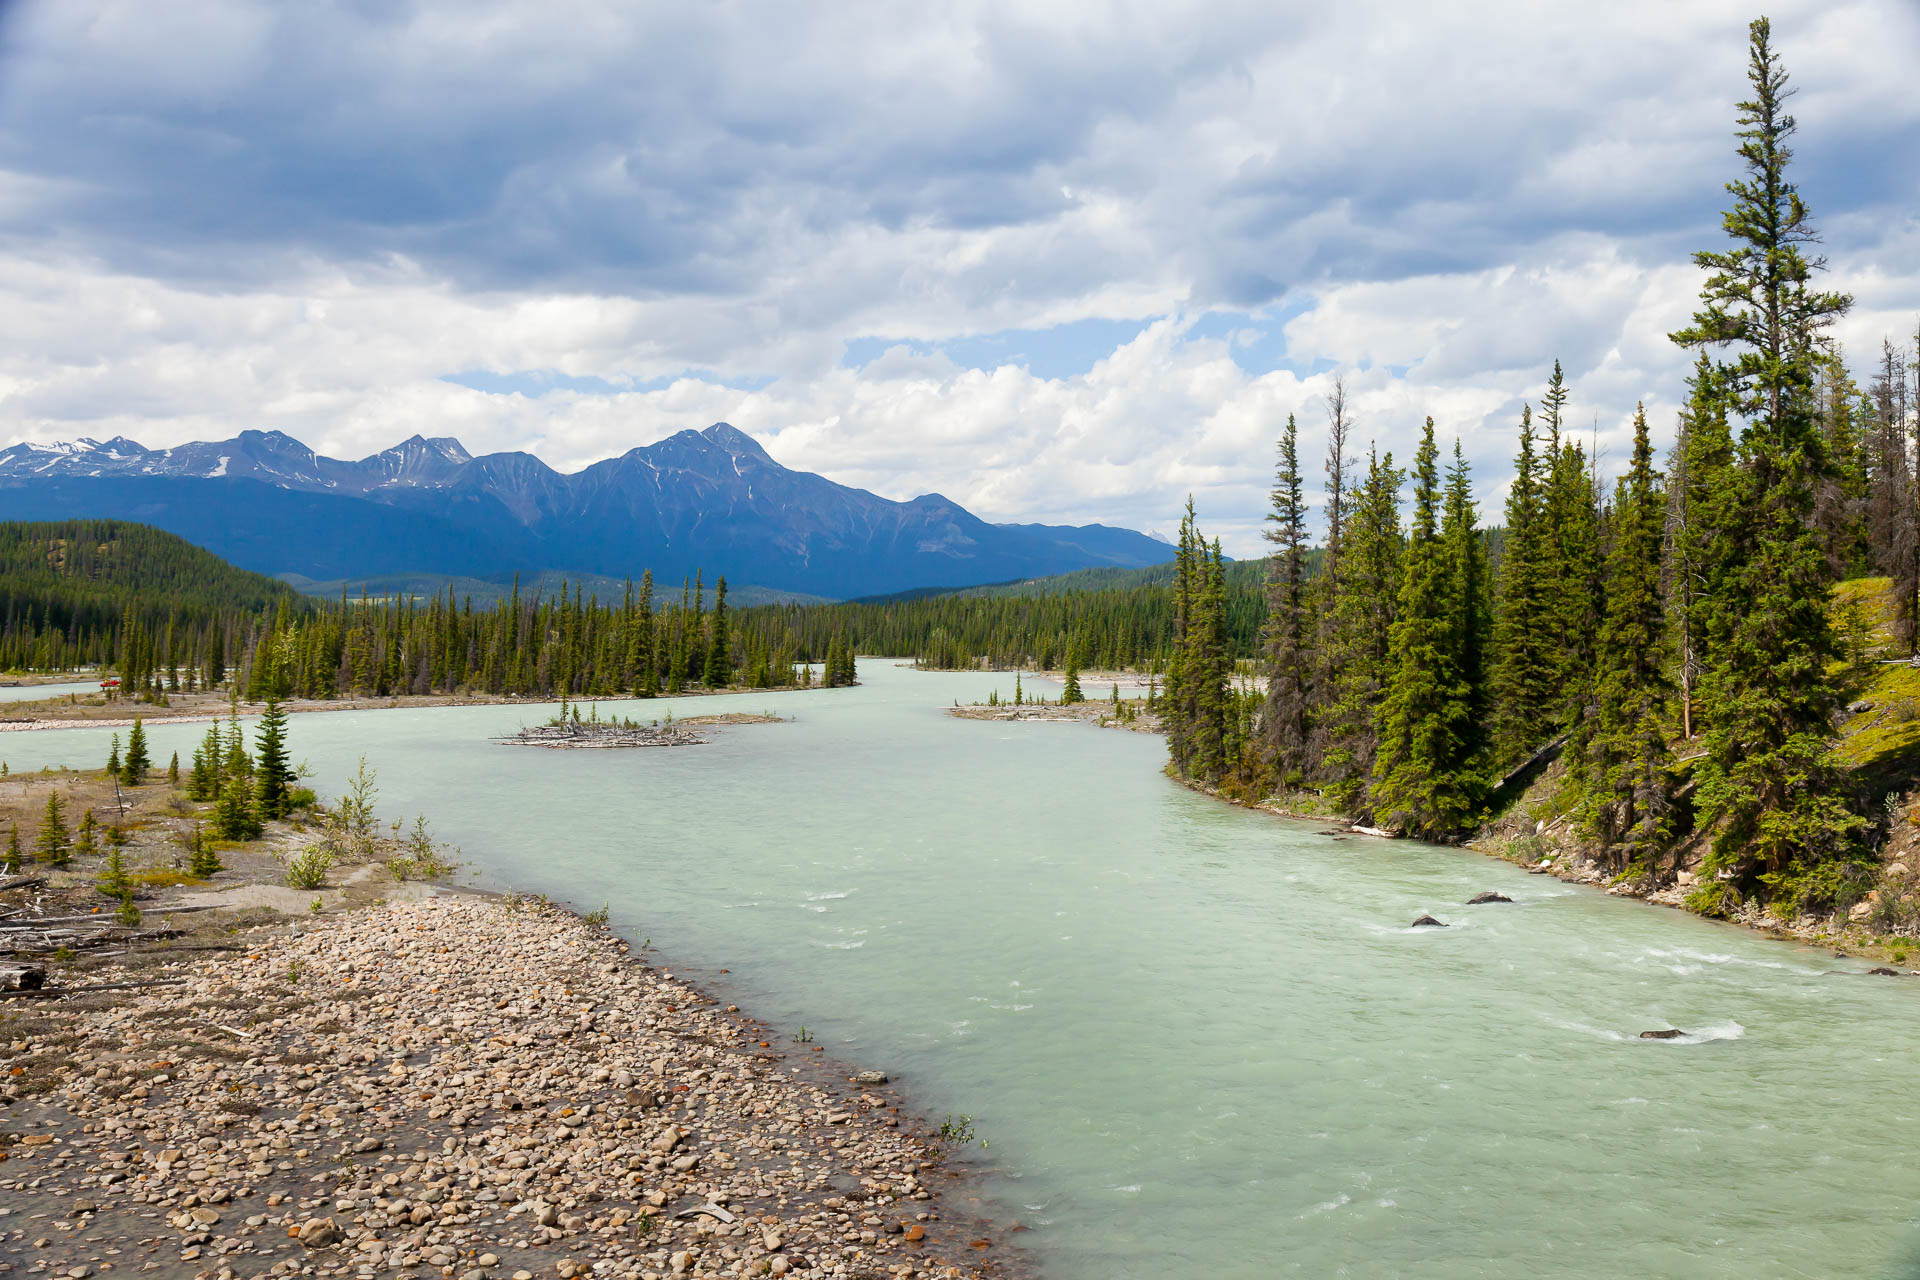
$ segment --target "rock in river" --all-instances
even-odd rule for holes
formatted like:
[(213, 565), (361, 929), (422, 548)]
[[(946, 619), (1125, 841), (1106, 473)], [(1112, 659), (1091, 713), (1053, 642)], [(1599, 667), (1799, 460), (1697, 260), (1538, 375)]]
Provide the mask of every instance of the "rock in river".
[(1414, 928), (1429, 927), (1450, 927), (1429, 915), (1423, 915), (1413, 921), (1410, 927)]
[(1475, 895), (1467, 901), (1467, 905), (1479, 905), (1493, 903), (1511, 903), (1512, 899), (1506, 895), (1493, 891), (1487, 891)]
[(1640, 1032), (1640, 1038), (1654, 1040), (1672, 1040), (1682, 1037), (1685, 1033), (1678, 1029), (1666, 1029), (1664, 1030), (1651, 1030)]

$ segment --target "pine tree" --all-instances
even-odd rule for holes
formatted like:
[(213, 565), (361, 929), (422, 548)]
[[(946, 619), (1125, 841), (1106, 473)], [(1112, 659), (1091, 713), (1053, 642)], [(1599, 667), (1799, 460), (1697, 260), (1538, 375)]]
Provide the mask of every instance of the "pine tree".
[(118, 778), (122, 771), (122, 762), (119, 733), (115, 732), (112, 736), (110, 742), (110, 752), (106, 767), (106, 771), (110, 778)]
[(724, 688), (732, 684), (732, 640), (729, 630), (726, 581), (723, 575), (717, 582), (714, 610), (710, 616), (710, 628), (703, 682), (710, 688)]
[(1552, 686), (1557, 695), (1550, 720), (1554, 729), (1567, 728), (1570, 758), (1579, 763), (1583, 756), (1594, 671), (1603, 565), (1597, 492), (1585, 453), (1564, 428), (1564, 408), (1570, 396), (1560, 363), (1556, 359), (1542, 403), (1541, 417), (1547, 431), (1546, 475), (1541, 510), (1549, 640), (1554, 664)]
[(1073, 705), (1085, 701), (1079, 679), (1079, 662), (1077, 654), (1077, 643), (1070, 641), (1067, 648), (1063, 678), (1063, 690), (1060, 701), (1062, 705)]
[(1402, 574), (1403, 541), (1399, 525), (1400, 489), (1405, 474), (1393, 465), (1393, 454), (1370, 451), (1368, 473), (1346, 525), (1341, 571), (1333, 604), (1328, 669), (1334, 674), (1333, 697), (1324, 712), (1327, 747), (1321, 766), (1327, 796), (1349, 817), (1368, 816), (1367, 788), (1374, 769), (1377, 746), (1376, 714), (1388, 680), (1391, 630), (1397, 614)]
[(653, 576), (650, 569), (643, 573), (640, 597), (636, 609), (629, 662), (635, 672), (635, 693), (644, 698), (657, 697), (661, 691), (660, 668), (656, 623), (653, 600), (654, 590)]
[(1492, 745), (1490, 726), (1491, 697), (1488, 674), (1492, 627), (1488, 560), (1471, 489), (1471, 473), (1456, 436), (1453, 462), (1448, 473), (1441, 533), (1452, 611), (1450, 624), (1457, 679), (1465, 698), (1465, 717), (1458, 756), (1449, 763), (1475, 795), (1484, 789), (1484, 775)]
[(206, 836), (203, 824), (196, 822), (189, 838), (189, 873), (197, 879), (206, 880), (224, 869), (216, 851)]
[(1456, 767), (1463, 754), (1467, 715), (1467, 691), (1460, 680), (1452, 626), (1455, 613), (1446, 555), (1439, 536), (1440, 490), (1433, 422), (1429, 417), (1414, 464), (1414, 511), (1407, 541), (1398, 610), (1390, 635), (1391, 664), (1385, 696), (1376, 715), (1378, 746), (1369, 803), (1376, 820), (1413, 836), (1448, 839), (1465, 827), (1474, 805), (1471, 781)]
[(221, 839), (242, 842), (259, 838), (263, 829), (260, 813), (257, 806), (253, 779), (247, 773), (241, 773), (227, 780), (215, 808), (214, 821), (215, 829)]
[(1600, 633), (1594, 732), (1589, 747), (1588, 791), (1583, 826), (1601, 845), (1615, 870), (1631, 868), (1642, 875), (1652, 874), (1671, 840), (1670, 707), (1674, 691), (1661, 582), (1665, 515), (1643, 405), (1636, 411), (1631, 468), (1619, 486), (1607, 572), (1606, 613)]
[(171, 756), (167, 771), (167, 779), (170, 787), (177, 787), (180, 782), (180, 764), (177, 750)]
[(1311, 612), (1316, 621), (1313, 674), (1309, 692), (1310, 720), (1309, 762), (1322, 762), (1333, 747), (1327, 711), (1338, 699), (1341, 675), (1335, 664), (1345, 648), (1335, 631), (1343, 568), (1349, 492), (1348, 475), (1350, 461), (1345, 450), (1349, 427), (1344, 379), (1337, 374), (1325, 403), (1328, 421), (1328, 445), (1325, 460), (1326, 526), (1320, 570), (1310, 589)]
[(1560, 702), (1558, 668), (1554, 650), (1557, 634), (1548, 579), (1552, 558), (1543, 521), (1542, 475), (1536, 455), (1531, 405), (1523, 408), (1515, 473), (1506, 503), (1505, 536), (1493, 646), (1494, 757), (1503, 767), (1523, 760), (1556, 732)]
[(267, 700), (256, 734), (256, 803), (262, 817), (269, 820), (284, 817), (289, 809), (289, 800), (296, 777), (289, 763), (286, 745), (287, 714), (276, 699)]
[(75, 856), (90, 858), (99, 853), (98, 824), (92, 809), (88, 808), (84, 812), (75, 830), (72, 851)]
[(1876, 569), (1890, 578), (1894, 604), (1892, 628), (1900, 654), (1920, 654), (1920, 498), (1908, 445), (1906, 370), (1902, 353), (1888, 340), (1883, 340), (1881, 363), (1866, 396), (1875, 464), (1868, 496), (1868, 531)]
[(65, 822), (63, 806), (58, 792), (50, 789), (43, 818), (36, 837), (35, 856), (39, 861), (62, 868), (69, 861), (71, 853), (70, 837)]
[(1268, 613), (1264, 637), (1267, 690), (1261, 716), (1262, 744), (1274, 782), (1287, 787), (1298, 783), (1309, 765), (1310, 731), (1309, 715), (1312, 656), (1307, 650), (1306, 512), (1297, 452), (1297, 426), (1290, 413), (1282, 436), (1266, 536), (1275, 549), (1269, 559), (1266, 590)]
[(129, 734), (121, 775), (122, 782), (128, 786), (138, 786), (142, 784), (150, 767), (146, 735), (142, 719), (136, 715)]
[(1723, 220), (1731, 248), (1698, 252), (1694, 261), (1710, 273), (1691, 326), (1672, 335), (1681, 346), (1734, 348), (1727, 372), (1729, 401), (1748, 421), (1741, 437), (1724, 597), (1712, 602), (1709, 623), (1715, 652), (1701, 689), (1708, 725), (1706, 759), (1700, 762), (1699, 809), (1715, 832), (1703, 886), (1690, 900), (1700, 910), (1724, 913), (1744, 893), (1770, 899), (1789, 912), (1821, 908), (1871, 875), (1861, 863), (1861, 820), (1844, 806), (1840, 770), (1830, 751), (1830, 718), (1840, 699), (1831, 668), (1841, 654), (1828, 614), (1832, 570), (1812, 519), (1819, 486), (1832, 471), (1815, 410), (1815, 353), (1818, 334), (1851, 305), (1845, 294), (1815, 291), (1809, 283), (1822, 262), (1801, 250), (1815, 239), (1806, 204), (1787, 175), (1795, 122), (1784, 110), (1788, 78), (1770, 44), (1770, 24), (1763, 17), (1750, 24), (1749, 99), (1738, 104), (1744, 178), (1727, 185), (1735, 204)]
[(1671, 619), (1679, 651), (1677, 660), (1682, 736), (1695, 737), (1697, 690), (1713, 659), (1712, 622), (1730, 590), (1726, 572), (1735, 554), (1729, 539), (1738, 518), (1739, 486), (1729, 425), (1724, 376), (1702, 352), (1689, 379), (1689, 400), (1682, 414), (1675, 449), (1667, 519), (1671, 565), (1668, 590)]
[(109, 897), (118, 899), (130, 896), (134, 886), (126, 868), (121, 847), (113, 844), (109, 848), (102, 874), (95, 884), (99, 891)]
[(21, 871), (24, 859), (19, 836), (18, 822), (14, 821), (10, 825), (9, 836), (4, 855), (4, 859), (0, 864), (7, 874), (17, 874)]

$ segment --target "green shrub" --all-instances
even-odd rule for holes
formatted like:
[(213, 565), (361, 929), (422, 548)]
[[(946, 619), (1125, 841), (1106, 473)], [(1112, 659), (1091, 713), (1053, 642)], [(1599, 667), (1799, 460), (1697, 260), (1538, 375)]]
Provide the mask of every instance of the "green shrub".
[(286, 867), (286, 883), (291, 888), (305, 890), (319, 889), (324, 887), (326, 876), (334, 863), (332, 851), (323, 843), (317, 843), (306, 848), (289, 860)]

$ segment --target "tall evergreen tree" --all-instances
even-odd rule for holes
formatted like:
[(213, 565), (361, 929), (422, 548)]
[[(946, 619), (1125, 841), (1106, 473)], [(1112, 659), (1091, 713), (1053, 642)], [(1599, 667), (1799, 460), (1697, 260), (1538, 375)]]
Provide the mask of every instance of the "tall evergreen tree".
[(1739, 486), (1728, 416), (1726, 379), (1703, 351), (1690, 377), (1688, 405), (1681, 415), (1668, 503), (1669, 581), (1670, 616), (1679, 649), (1677, 659), (1682, 735), (1690, 740), (1696, 733), (1696, 706), (1701, 679), (1713, 662), (1713, 619), (1723, 607), (1729, 591), (1728, 570), (1735, 552), (1729, 538), (1738, 518)]
[(1267, 691), (1260, 721), (1264, 751), (1276, 783), (1285, 786), (1295, 785), (1308, 769), (1310, 739), (1309, 716), (1312, 656), (1308, 651), (1308, 585), (1306, 577), (1306, 514), (1297, 449), (1297, 430), (1294, 416), (1290, 414), (1279, 444), (1279, 457), (1265, 536), (1274, 548), (1267, 574), (1268, 613), (1264, 636)]
[(1519, 762), (1557, 732), (1561, 702), (1558, 664), (1555, 651), (1558, 629), (1550, 577), (1557, 559), (1558, 545), (1550, 546), (1543, 511), (1543, 474), (1536, 453), (1531, 405), (1523, 407), (1515, 474), (1508, 493), (1497, 616), (1493, 640), (1493, 736), (1495, 757), (1502, 766)]
[(1459, 677), (1453, 622), (1455, 610), (1446, 556), (1438, 534), (1441, 497), (1433, 421), (1428, 417), (1414, 464), (1413, 516), (1407, 539), (1397, 615), (1390, 632), (1390, 667), (1385, 696), (1376, 715), (1378, 742), (1370, 799), (1372, 812), (1380, 823), (1425, 838), (1448, 839), (1466, 826), (1475, 803), (1470, 781), (1455, 764), (1463, 756), (1468, 694)]
[(1456, 436), (1453, 462), (1448, 472), (1441, 532), (1452, 611), (1450, 624), (1457, 679), (1465, 698), (1465, 717), (1458, 756), (1449, 764), (1477, 795), (1481, 788), (1491, 746), (1491, 698), (1488, 673), (1492, 628), (1488, 561), (1471, 488), (1471, 474)]
[(1393, 454), (1370, 449), (1368, 471), (1346, 524), (1341, 572), (1332, 606), (1333, 620), (1328, 668), (1333, 674), (1332, 696), (1323, 713), (1327, 746), (1320, 765), (1326, 794), (1343, 813), (1356, 818), (1370, 814), (1366, 791), (1374, 769), (1377, 741), (1376, 713), (1386, 687), (1390, 668), (1390, 634), (1397, 614), (1402, 575), (1403, 541), (1399, 525), (1400, 490), (1405, 474), (1393, 465)]
[(122, 782), (128, 786), (137, 786), (142, 784), (150, 767), (147, 738), (142, 719), (136, 715), (130, 730), (121, 775)]
[(71, 840), (65, 821), (63, 804), (57, 790), (49, 790), (47, 802), (35, 842), (35, 856), (40, 861), (56, 867), (65, 866), (71, 857)]
[(1813, 289), (1812, 276), (1824, 263), (1801, 250), (1816, 239), (1806, 204), (1787, 174), (1795, 121), (1785, 110), (1787, 80), (1763, 17), (1750, 24), (1749, 98), (1739, 104), (1739, 148), (1746, 176), (1727, 185), (1734, 201), (1723, 222), (1732, 247), (1698, 252), (1694, 261), (1709, 273), (1692, 325), (1671, 336), (1683, 346), (1733, 349), (1727, 370), (1729, 401), (1747, 418), (1739, 449), (1737, 522), (1731, 530), (1727, 596), (1714, 602), (1710, 625), (1715, 653), (1701, 690), (1708, 720), (1707, 755), (1700, 765), (1699, 808), (1715, 833), (1696, 907), (1726, 912), (1743, 893), (1772, 899), (1789, 911), (1822, 907), (1865, 879), (1859, 839), (1862, 821), (1843, 804), (1840, 772), (1830, 750), (1830, 718), (1840, 697), (1831, 669), (1841, 652), (1828, 615), (1832, 570), (1812, 519), (1819, 486), (1831, 472), (1814, 400), (1816, 339), (1851, 303), (1846, 295)]
[(1651, 873), (1671, 840), (1670, 709), (1673, 690), (1662, 584), (1662, 554), (1665, 514), (1643, 405), (1636, 412), (1631, 468), (1619, 486), (1607, 572), (1606, 613), (1600, 633), (1595, 725), (1591, 741), (1585, 828), (1598, 840), (1616, 870), (1631, 867), (1643, 874)]
[(9, 836), (3, 857), (0, 857), (0, 868), (8, 874), (18, 874), (22, 869), (24, 858), (17, 821), (13, 821), (10, 825)]
[(726, 580), (722, 575), (717, 582), (714, 608), (710, 618), (710, 628), (703, 682), (710, 688), (724, 688), (732, 684), (732, 640), (729, 629)]
[(288, 813), (291, 794), (296, 778), (289, 761), (286, 743), (287, 713), (277, 700), (269, 698), (256, 731), (256, 805), (265, 819), (279, 819)]

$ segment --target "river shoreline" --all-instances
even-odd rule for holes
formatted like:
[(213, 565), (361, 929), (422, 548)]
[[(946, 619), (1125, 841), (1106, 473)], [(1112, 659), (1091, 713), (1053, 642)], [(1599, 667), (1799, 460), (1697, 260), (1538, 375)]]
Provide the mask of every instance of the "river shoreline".
[[(163, 876), (140, 893), (138, 924), (112, 925), (92, 884), (98, 865), (31, 866), (0, 893), (0, 946), (23, 947), (35, 919), (86, 921), (70, 944), (53, 932), (34, 943), (45, 987), (0, 997), (0, 1270), (74, 1277), (117, 1270), (208, 1280), (270, 1274), (499, 1280), (557, 1277), (1019, 1277), (1024, 1273), (957, 1156), (883, 1073), (840, 1064), (821, 1048), (754, 1019), (654, 953), (547, 899), (402, 881), (379, 859), (336, 866), (319, 892), (284, 888), (281, 867), (314, 833), (296, 823), (275, 823), (264, 840), (222, 852), (228, 866), (205, 883)], [(133, 791), (136, 864), (166, 856), (167, 790)], [(95, 773), (9, 778), (6, 786), (92, 797)]]
[[(38, 703), (24, 702), (0, 706), (0, 733), (79, 728), (130, 728), (136, 716), (149, 723), (208, 723), (225, 720), (234, 708), (243, 716), (257, 716), (265, 710), (265, 702), (230, 702), (217, 695), (203, 695), (194, 703), (124, 709), (128, 704), (75, 704), (68, 715), (43, 714), (34, 718), (8, 718), (7, 711), (39, 707)], [(490, 706), (548, 706), (561, 701), (558, 697), (452, 694), (430, 694), (381, 698), (293, 699), (279, 704), (290, 715), (332, 712)], [(640, 703), (647, 704), (690, 698), (783, 694), (828, 689), (819, 684), (804, 687), (703, 689), (646, 698), (630, 694), (571, 701), (590, 708), (603, 705)], [(197, 695), (176, 695), (180, 700)]]

